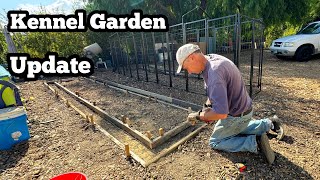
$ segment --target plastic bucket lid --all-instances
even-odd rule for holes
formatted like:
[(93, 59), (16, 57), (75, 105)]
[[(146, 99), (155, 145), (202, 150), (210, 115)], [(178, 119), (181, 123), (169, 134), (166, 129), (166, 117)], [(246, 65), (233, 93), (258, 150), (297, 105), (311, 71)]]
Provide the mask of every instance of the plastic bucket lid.
[(87, 180), (87, 178), (84, 174), (77, 172), (71, 172), (63, 174), (62, 174), (52, 178), (49, 180)]

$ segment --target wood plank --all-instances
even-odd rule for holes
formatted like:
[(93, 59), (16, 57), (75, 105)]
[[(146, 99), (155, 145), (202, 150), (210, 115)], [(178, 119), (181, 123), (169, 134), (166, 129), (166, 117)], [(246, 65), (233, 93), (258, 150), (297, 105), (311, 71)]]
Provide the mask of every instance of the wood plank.
[(102, 117), (108, 120), (108, 121), (124, 130), (147, 146), (147, 147), (152, 148), (151, 143), (153, 142), (150, 140), (144, 135), (140, 132), (131, 128), (126, 124), (122, 123), (121, 121), (110, 115), (98, 107), (94, 106), (93, 104), (86, 100), (78, 96), (74, 93), (69, 90), (58, 83), (55, 82), (55, 85), (59, 88), (65, 91), (65, 92), (78, 100), (88, 107), (88, 108), (92, 110), (98, 114)]

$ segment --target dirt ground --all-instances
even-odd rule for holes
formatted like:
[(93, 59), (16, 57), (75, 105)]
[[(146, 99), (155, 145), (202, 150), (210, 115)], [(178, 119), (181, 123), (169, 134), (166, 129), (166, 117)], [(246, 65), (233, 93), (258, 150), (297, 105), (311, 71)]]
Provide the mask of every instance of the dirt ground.
[[(233, 179), (237, 178), (256, 179), (320, 179), (320, 139), (320, 124), (319, 120), (320, 100), (320, 56), (316, 57), (307, 62), (298, 62), (291, 60), (279, 60), (265, 52), (262, 92), (254, 99), (255, 118), (267, 117), (277, 115), (285, 126), (287, 134), (283, 141), (279, 142), (273, 139), (269, 142), (276, 153), (276, 162), (269, 166), (260, 154), (244, 153), (228, 153), (212, 150), (208, 145), (208, 140), (212, 131), (212, 126), (208, 126), (194, 138), (182, 145), (174, 152), (146, 168), (134, 162), (130, 163), (126, 161), (121, 150), (110, 140), (98, 131), (84, 128), (86, 124), (83, 118), (56, 99), (52, 93), (43, 85), (43, 81), (38, 81), (19, 83), (21, 90), (22, 97), (26, 100), (25, 104), (29, 119), (29, 127), (31, 138), (28, 142), (17, 145), (11, 151), (0, 151), (0, 179), (46, 179), (65, 172), (78, 171), (86, 174), (89, 179)], [(108, 74), (111, 72), (98, 72), (95, 76), (127, 84), (161, 94), (200, 104), (207, 98), (199, 93), (192, 93), (165, 86), (160, 86), (152, 82), (135, 81), (118, 74)], [(240, 174), (234, 164), (241, 163), (247, 165), (247, 170)], [(199, 83), (195, 89), (202, 88)]]
[(151, 100), (131, 94), (127, 94), (123, 92), (109, 88), (106, 88), (106, 86), (84, 79), (80, 80), (76, 79), (69, 82), (64, 82), (61, 84), (73, 92), (78, 91), (82, 98), (89, 99), (95, 103), (97, 107), (99, 107), (105, 111), (110, 115), (116, 117), (117, 119), (121, 119), (121, 115), (124, 115), (130, 119), (130, 125), (135, 129), (143, 133), (149, 131), (153, 134), (158, 134), (159, 128), (163, 128), (166, 131), (168, 131), (185, 121), (188, 111), (176, 108)]

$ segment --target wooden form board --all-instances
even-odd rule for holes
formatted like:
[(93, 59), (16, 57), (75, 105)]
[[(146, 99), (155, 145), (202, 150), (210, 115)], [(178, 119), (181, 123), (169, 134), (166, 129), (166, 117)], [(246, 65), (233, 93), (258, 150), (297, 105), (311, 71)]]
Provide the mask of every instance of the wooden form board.
[[(143, 90), (123, 85), (108, 81), (104, 81), (99, 79), (91, 79), (85, 78), (87, 79), (95, 82), (113, 87), (119, 90), (127, 90), (136, 95), (146, 97), (146, 98), (151, 96), (151, 97), (155, 98), (162, 100), (162, 102), (177, 108), (188, 111), (189, 110), (180, 106), (183, 105), (186, 107), (191, 107), (197, 108), (201, 107), (201, 106), (177, 99), (161, 95)], [(152, 149), (164, 143), (168, 140), (184, 130), (191, 126), (190, 122), (185, 121), (173, 129), (172, 129), (167, 132), (165, 132), (163, 136), (160, 136), (152, 140), (152, 141), (149, 147)]]
[(131, 128), (129, 125), (124, 123), (120, 120), (114, 117), (109, 115), (109, 114), (98, 107), (94, 105), (85, 99), (77, 95), (69, 90), (58, 83), (53, 83), (60, 89), (64, 91), (81, 102), (89, 108), (98, 114), (102, 117), (106, 119), (110, 122), (123, 129), (135, 138), (142, 142), (143, 143), (148, 147), (151, 149), (153, 149), (162, 144), (179, 133), (191, 126), (191, 123), (186, 121), (182, 123), (173, 129), (169, 130), (169, 131), (164, 133), (163, 136), (160, 136), (152, 140), (140, 132), (136, 130)]
[[(169, 147), (161, 151), (154, 157), (150, 160), (149, 161), (145, 161), (137, 155), (137, 154), (130, 150), (130, 156), (138, 162), (144, 167), (146, 167), (153, 163), (157, 162), (160, 158), (165, 156), (173, 151), (178, 148), (178, 146), (189, 140), (198, 134), (203, 128), (207, 126), (207, 124), (202, 124), (202, 125), (186, 136), (181, 139), (180, 140)], [(96, 128), (109, 138), (122, 149), (124, 150), (126, 149), (126, 145), (122, 143), (104, 129), (97, 124), (95, 124)], [(72, 104), (65, 99), (65, 98), (60, 95), (57, 97), (60, 97), (67, 105), (71, 107), (75, 110), (82, 116), (85, 118), (87, 118), (85, 113), (84, 113)], [(48, 82), (49, 83), (44, 83), (52, 92), (56, 93), (56, 91), (47, 84), (55, 84), (58, 88), (58, 83)], [(157, 139), (155, 139), (155, 142), (160, 141)], [(182, 126), (186, 126), (185, 122)], [(174, 129), (179, 128), (178, 126)], [(60, 85), (61, 88), (64, 87)], [(70, 95), (74, 97), (74, 96), (68, 93)], [(84, 103), (83, 101), (80, 102)], [(169, 133), (168, 138), (170, 135)], [(97, 113), (97, 114), (101, 115), (98, 113)]]

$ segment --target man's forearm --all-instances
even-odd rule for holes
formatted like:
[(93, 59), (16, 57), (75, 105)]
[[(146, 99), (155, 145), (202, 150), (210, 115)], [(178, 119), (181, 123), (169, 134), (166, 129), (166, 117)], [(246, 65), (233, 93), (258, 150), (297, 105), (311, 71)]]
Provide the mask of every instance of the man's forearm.
[(209, 109), (200, 113), (200, 120), (208, 122), (209, 121), (213, 121), (227, 118), (228, 115), (226, 114), (220, 114), (216, 113), (211, 109)]

